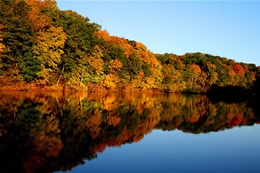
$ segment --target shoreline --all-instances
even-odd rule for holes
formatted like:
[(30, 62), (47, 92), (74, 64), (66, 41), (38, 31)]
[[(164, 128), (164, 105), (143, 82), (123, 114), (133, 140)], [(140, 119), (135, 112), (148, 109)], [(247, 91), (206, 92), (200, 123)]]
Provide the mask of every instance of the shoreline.
[(27, 84), (16, 84), (18, 85), (0, 86), (0, 91), (14, 91), (35, 92), (62, 92), (66, 93), (87, 92), (91, 92), (96, 93), (94, 92), (106, 93), (110, 92), (125, 93), (129, 92), (138, 93), (151, 93), (156, 94), (161, 93), (168, 94), (166, 93), (185, 94), (198, 94), (207, 95), (213, 97), (226, 98), (230, 97), (247, 99), (246, 98), (252, 99), (253, 95), (254, 95), (252, 91), (250, 90), (242, 90), (238, 88), (234, 87), (218, 88), (204, 92), (193, 92), (185, 91), (173, 92), (166, 90), (155, 88), (146, 89), (120, 86), (112, 88), (106, 88), (106, 87), (95, 84), (89, 84), (86, 86), (76, 86), (70, 85), (72, 86), (52, 85), (47, 85)]
[[(76, 92), (100, 92), (104, 93), (109, 92), (135, 92), (154, 93), (168, 93), (170, 92), (166, 92), (159, 89), (149, 89), (129, 88), (125, 88), (121, 87), (110, 89), (112, 88), (107, 88), (97, 85), (91, 84), (85, 87), (77, 86), (71, 86), (63, 87), (60, 85), (56, 85), (46, 86), (48, 85), (41, 86), (34, 84), (28, 84), (24, 85), (20, 85), (4, 86), (0, 86), (0, 91), (23, 91), (27, 92), (31, 91), (36, 92), (36, 91), (45, 92), (69, 92), (67, 93)], [(182, 93), (180, 92), (171, 92), (174, 93)]]

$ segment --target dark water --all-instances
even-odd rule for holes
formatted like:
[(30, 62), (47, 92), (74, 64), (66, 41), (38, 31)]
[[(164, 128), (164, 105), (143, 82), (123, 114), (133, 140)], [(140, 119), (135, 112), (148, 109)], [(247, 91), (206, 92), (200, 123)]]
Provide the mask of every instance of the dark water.
[(118, 94), (112, 93), (108, 94), (78, 93), (73, 94), (53, 93), (11, 92), (0, 92), (0, 173), (15, 172), (37, 173), (52, 172), (61, 172), (65, 171), (74, 173), (79, 172), (157, 172), (163, 173), (172, 172), (217, 172), (231, 172), (260, 173), (260, 132), (258, 108), (251, 108), (249, 101), (237, 102), (212, 101), (205, 95), (194, 95), (158, 94), (154, 95), (148, 94)]

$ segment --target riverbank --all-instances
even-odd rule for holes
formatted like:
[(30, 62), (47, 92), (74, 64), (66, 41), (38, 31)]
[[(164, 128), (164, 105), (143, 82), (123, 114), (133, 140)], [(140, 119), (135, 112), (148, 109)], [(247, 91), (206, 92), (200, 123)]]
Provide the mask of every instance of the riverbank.
[(144, 93), (151, 93), (155, 94), (160, 93), (165, 93), (188, 94), (205, 94), (217, 101), (221, 100), (229, 102), (230, 100), (232, 101), (235, 99), (239, 102), (249, 99), (253, 99), (254, 100), (256, 96), (254, 94), (251, 90), (246, 90), (245, 88), (239, 87), (230, 86), (222, 87), (215, 86), (211, 88), (212, 89), (206, 92), (192, 92), (188, 91), (176, 92), (170, 92), (169, 90), (165, 90), (156, 88), (151, 89), (137, 88), (131, 87), (130, 85), (126, 85), (118, 84), (116, 87), (110, 88), (105, 87), (99, 84), (95, 84), (91, 83), (85, 86), (67, 85), (68, 86), (60, 85), (48, 85), (30, 84), (26, 84), (18, 83), (14, 85), (12, 85), (0, 86), (0, 91), (14, 91), (47, 92), (64, 92), (68, 93), (83, 92), (95, 92), (100, 93), (117, 92), (121, 93), (121, 92)]
[(137, 92), (156, 93), (161, 93), (165, 92), (159, 89), (147, 89), (135, 88), (124, 86), (120, 86), (112, 88), (107, 88), (103, 86), (96, 84), (90, 84), (86, 86), (77, 86), (73, 85), (69, 86), (53, 85), (46, 85), (28, 84), (15, 84), (17, 85), (1, 86), (0, 87), (0, 91), (30, 91), (49, 92)]

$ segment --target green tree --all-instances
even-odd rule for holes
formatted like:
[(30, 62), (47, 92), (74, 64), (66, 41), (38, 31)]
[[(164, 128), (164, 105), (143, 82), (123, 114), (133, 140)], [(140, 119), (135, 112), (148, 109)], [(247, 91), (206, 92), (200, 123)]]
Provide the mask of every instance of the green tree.
[(2, 43), (5, 47), (4, 51), (1, 57), (1, 62), (3, 70), (7, 70), (9, 68), (18, 68), (18, 63), (22, 62), (24, 55), (29, 52), (35, 38), (35, 33), (32, 29), (32, 24), (31, 20), (28, 20), (27, 16), (30, 11), (30, 7), (24, 1), (6, 0), (1, 0), (0, 3), (1, 8), (0, 13), (0, 25), (2, 25)]
[(136, 78), (140, 71), (141, 71), (142, 63), (142, 62), (139, 55), (138, 56), (137, 52), (132, 52), (134, 53), (131, 53), (129, 57), (129, 61), (128, 68), (130, 72), (130, 78), (132, 79)]
[(67, 36), (67, 40), (66, 41), (63, 49), (64, 53), (61, 60), (60, 69), (60, 74), (64, 74), (64, 78), (68, 81), (72, 74), (71, 72), (80, 66), (79, 62), (85, 64), (87, 62), (83, 62), (82, 58), (88, 54), (92, 52), (94, 47), (98, 41), (97, 37), (93, 34), (101, 27), (94, 23), (90, 23), (88, 18), (86, 18), (73, 11), (69, 10), (63, 11), (56, 11), (55, 15), (52, 19), (52, 24), (56, 27), (62, 27)]
[(32, 52), (27, 52), (23, 58), (23, 60), (19, 65), (20, 70), (21, 68), (21, 73), (23, 77), (24, 81), (29, 82), (34, 81), (32, 80), (37, 79), (38, 75), (37, 75), (41, 70), (41, 66), (42, 62), (38, 59), (37, 59), (32, 56)]

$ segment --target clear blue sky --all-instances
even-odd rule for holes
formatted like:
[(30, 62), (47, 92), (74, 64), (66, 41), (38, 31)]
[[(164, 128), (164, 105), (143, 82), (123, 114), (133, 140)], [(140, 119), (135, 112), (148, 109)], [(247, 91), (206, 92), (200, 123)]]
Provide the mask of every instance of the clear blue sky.
[(200, 52), (225, 57), (229, 59), (233, 59), (238, 62), (253, 63), (260, 66), (260, 1), (122, 1), (93, 1), (83, 0), (79, 1), (57, 0), (58, 7), (62, 10), (70, 9), (77, 12), (82, 15), (89, 18), (91, 22), (98, 23), (112, 35), (114, 35), (141, 42), (151, 51), (155, 53), (173, 53), (180, 55), (190, 52)]

